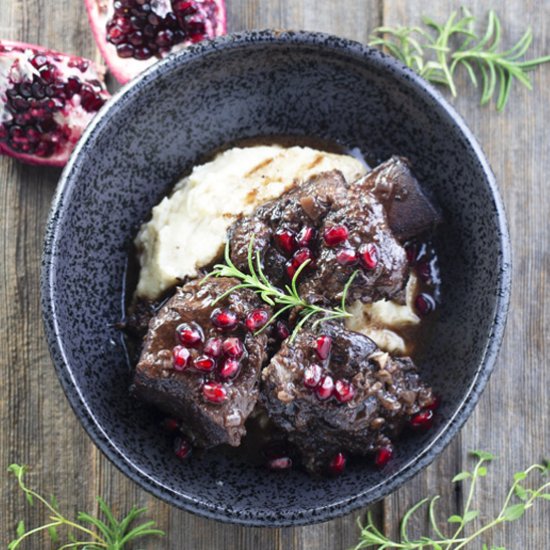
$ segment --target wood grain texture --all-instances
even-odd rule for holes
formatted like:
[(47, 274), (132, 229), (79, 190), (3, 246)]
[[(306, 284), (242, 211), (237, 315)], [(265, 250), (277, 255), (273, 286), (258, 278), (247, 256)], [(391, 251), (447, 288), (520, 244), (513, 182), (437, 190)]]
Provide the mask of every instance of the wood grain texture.
[[(95, 495), (102, 495), (121, 513), (135, 504), (149, 506), (149, 516), (168, 532), (166, 539), (145, 542), (138, 547), (147, 549), (238, 550), (343, 550), (353, 545), (357, 538), (356, 519), (360, 512), (321, 525), (283, 529), (255, 529), (224, 525), (170, 508), (134, 485), (98, 452), (76, 420), (53, 372), (40, 320), (39, 293), (40, 258), (45, 222), (59, 172), (22, 166), (5, 157), (0, 160), (0, 469), (15, 461), (32, 465), (29, 481), (45, 494), (55, 493), (66, 511), (95, 510)], [(534, 92), (515, 88), (505, 114), (477, 106), (477, 92), (463, 84), (460, 98), (453, 101), (486, 151), (504, 196), (512, 235), (514, 259), (514, 291), (506, 336), (495, 374), (474, 413), (460, 434), (436, 462), (375, 509), (388, 533), (394, 533), (405, 507), (432, 492), (442, 494), (442, 518), (462, 508), (463, 494), (449, 485), (448, 479), (463, 466), (467, 450), (477, 448), (491, 450), (502, 458), (494, 467), (494, 476), (487, 479), (476, 505), (483, 506), (485, 514), (495, 513), (503, 495), (502, 484), (517, 469), (550, 453), (549, 401), (548, 394), (549, 335), (550, 193), (546, 175), (550, 172), (550, 144), (546, 129), (550, 114), (550, 65), (533, 73)], [(371, 29), (380, 24), (417, 24), (422, 13), (443, 19), (461, 3), (453, 1), (427, 2), (419, 0), (323, 2), (308, 0), (228, 0), (229, 30), (269, 27), (320, 30), (366, 42)], [(0, 33), (2, 37), (46, 44), (57, 49), (98, 58), (80, 0), (1, 0)], [(550, 53), (550, 2), (511, 0), (491, 3), (503, 18), (505, 43), (513, 43), (530, 24), (534, 31), (533, 54)], [(517, 549), (550, 549), (550, 507), (539, 506), (520, 524), (510, 526), (487, 538), (487, 542)], [(2, 474), (2, 504), (0, 508), (1, 543), (4, 547), (19, 518), (33, 526), (41, 520), (41, 513), (26, 506), (11, 479)], [(486, 2), (471, 1), (468, 6), (477, 14), (485, 14)], [(27, 548), (49, 548), (36, 542)]]

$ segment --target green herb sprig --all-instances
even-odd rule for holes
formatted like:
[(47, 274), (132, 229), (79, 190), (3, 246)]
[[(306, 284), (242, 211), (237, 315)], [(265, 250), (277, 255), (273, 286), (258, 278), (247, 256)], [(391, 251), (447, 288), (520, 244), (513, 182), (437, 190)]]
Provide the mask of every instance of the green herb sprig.
[[(27, 486), (24, 481), (26, 467), (15, 464), (11, 464), (8, 469), (16, 478), (21, 489), (25, 494), (27, 500), (32, 506), (36, 500), (41, 503), (47, 510), (49, 514), (48, 522), (40, 526), (27, 530), (23, 521), (19, 522), (16, 528), (16, 538), (9, 543), (8, 550), (15, 550), (31, 537), (44, 531), (48, 532), (53, 544), (59, 544), (57, 550), (79, 549), (88, 550), (123, 550), (130, 543), (140, 538), (148, 536), (164, 536), (164, 532), (155, 528), (155, 521), (147, 521), (135, 527), (131, 526), (147, 509), (133, 507), (124, 519), (117, 520), (109, 507), (101, 498), (97, 499), (104, 520), (92, 516), (84, 512), (79, 512), (76, 519), (72, 520), (64, 516), (60, 511), (56, 500), (53, 496), (49, 501)], [(58, 528), (67, 528), (69, 542), (61, 543)], [(78, 540), (83, 536), (88, 540)]]
[(285, 285), (284, 289), (277, 288), (269, 281), (263, 270), (259, 251), (254, 255), (253, 247), (254, 239), (252, 238), (249, 243), (247, 257), (248, 273), (243, 272), (235, 266), (230, 257), (230, 245), (227, 241), (224, 256), (225, 264), (216, 264), (210, 274), (205, 277), (203, 281), (212, 276), (219, 277), (232, 277), (238, 279), (242, 282), (234, 286), (212, 301), (213, 306), (236, 290), (244, 288), (251, 289), (266, 303), (275, 308), (279, 308), (264, 326), (254, 334), (258, 334), (263, 331), (281, 315), (294, 308), (298, 311), (300, 318), (296, 324), (290, 339), (291, 343), (306, 322), (316, 315), (321, 317), (313, 323), (313, 327), (324, 321), (342, 318), (352, 317), (346, 308), (346, 301), (349, 289), (358, 272), (356, 271), (351, 275), (343, 289), (340, 307), (333, 309), (325, 308), (315, 304), (310, 304), (299, 295), (297, 287), (299, 276), (311, 261), (308, 260), (300, 265), (292, 278), (290, 285)]
[[(499, 514), (470, 534), (466, 535), (463, 530), (480, 515), (480, 511), (472, 509), (472, 503), (478, 481), (487, 475), (487, 464), (496, 458), (493, 454), (482, 451), (475, 451), (469, 454), (478, 459), (472, 471), (461, 471), (452, 479), (452, 483), (469, 482), (469, 488), (463, 514), (450, 516), (446, 522), (455, 529), (449, 537), (445, 535), (436, 518), (436, 506), (439, 496), (423, 499), (409, 509), (403, 517), (400, 528), (400, 541), (392, 541), (376, 527), (369, 511), (367, 518), (367, 523), (364, 527), (359, 523), (361, 529), (360, 540), (354, 550), (373, 548), (377, 550), (395, 549), (410, 550), (460, 550), (478, 539), (488, 531), (503, 523), (517, 520), (540, 499), (550, 501), (550, 482), (546, 481), (535, 489), (528, 488), (523, 482), (537, 474), (547, 478), (550, 473), (550, 463), (535, 464), (523, 471), (516, 472)], [(430, 533), (415, 539), (411, 538), (408, 531), (411, 518), (417, 511), (427, 505), (430, 528)], [(500, 547), (483, 545), (482, 550), (505, 550)]]
[[(515, 45), (508, 50), (498, 50), (501, 42), (501, 22), (493, 10), (489, 11), (486, 30), (481, 39), (475, 32), (476, 19), (467, 8), (462, 8), (461, 18), (457, 11), (453, 11), (445, 23), (440, 24), (430, 18), (422, 18), (427, 29), (416, 27), (379, 27), (374, 30), (370, 38), (370, 45), (384, 47), (392, 55), (414, 70), (427, 80), (448, 87), (454, 97), (458, 95), (455, 79), (457, 69), (461, 68), (465, 69), (473, 85), (477, 87), (480, 79), (482, 90), (480, 102), (484, 106), (496, 95), (496, 107), (498, 111), (503, 110), (509, 98), (512, 82), (517, 81), (532, 90), (532, 84), (527, 72), (550, 60), (549, 55), (529, 60), (523, 59), (533, 40), (532, 30), (528, 29)], [(458, 39), (459, 45), (454, 45)]]

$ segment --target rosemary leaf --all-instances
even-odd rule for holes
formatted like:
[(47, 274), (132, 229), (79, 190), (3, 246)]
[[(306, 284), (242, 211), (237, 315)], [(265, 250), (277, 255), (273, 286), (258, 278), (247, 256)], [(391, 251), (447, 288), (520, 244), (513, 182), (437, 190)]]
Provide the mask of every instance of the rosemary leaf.
[(385, 26), (375, 29), (370, 38), (370, 45), (383, 47), (389, 53), (432, 83), (448, 87), (453, 96), (457, 96), (456, 74), (459, 69), (463, 68), (475, 88), (481, 85), (480, 105), (485, 105), (494, 99), (497, 111), (503, 111), (509, 99), (512, 85), (515, 81), (531, 90), (533, 85), (527, 73), (542, 64), (550, 61), (550, 55), (527, 60), (523, 59), (532, 43), (533, 37), (531, 29), (527, 29), (517, 43), (507, 50), (501, 50), (502, 25), (495, 11), (489, 11), (485, 31), (481, 38), (475, 33), (476, 19), (467, 8), (462, 8), (461, 13), (453, 11), (445, 22), (441, 24), (430, 18), (423, 18), (423, 22), (427, 29), (416, 27), (391, 27)]

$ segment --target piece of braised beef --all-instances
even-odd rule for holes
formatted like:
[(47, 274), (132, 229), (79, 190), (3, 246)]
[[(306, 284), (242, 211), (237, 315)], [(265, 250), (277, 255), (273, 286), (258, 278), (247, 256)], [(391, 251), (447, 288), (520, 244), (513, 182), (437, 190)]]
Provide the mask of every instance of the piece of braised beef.
[(383, 205), (387, 215), (388, 223), (393, 233), (400, 242), (404, 242), (409, 239), (433, 231), (442, 221), (441, 214), (432, 201), (428, 198), (411, 170), (409, 161), (403, 157), (393, 156), (387, 161), (379, 165), (354, 184), (372, 192)]
[(286, 341), (262, 373), (262, 401), (272, 421), (288, 434), (289, 441), (294, 444), (300, 453), (304, 466), (311, 472), (319, 474), (328, 473), (339, 464), (339, 453), (350, 453), (360, 455), (375, 454), (382, 459), (381, 450), (392, 453), (392, 441), (406, 425), (420, 413), (428, 411), (435, 402), (431, 389), (421, 381), (416, 367), (410, 358), (393, 358), (379, 350), (373, 342), (364, 335), (347, 330), (339, 323), (326, 323), (316, 331), (302, 330), (292, 344)]
[(267, 335), (263, 333), (256, 336), (247, 328), (247, 317), (259, 311), (266, 311), (268, 320), (272, 311), (252, 291), (244, 289), (237, 290), (213, 306), (212, 302), (238, 283), (235, 278), (208, 279), (202, 284), (198, 281), (189, 282), (177, 289), (174, 295), (151, 320), (139, 362), (136, 367), (132, 388), (132, 393), (142, 400), (154, 405), (169, 415), (183, 420), (182, 428), (194, 445), (206, 448), (225, 443), (237, 447), (245, 433), (244, 424), (258, 400), (260, 370), (266, 359)]
[(344, 287), (353, 273), (357, 272), (348, 294), (350, 301), (358, 299), (367, 302), (384, 298), (390, 299), (401, 296), (408, 277), (408, 267), (405, 251), (393, 235), (387, 223), (385, 210), (373, 193), (358, 186), (349, 186), (339, 171), (323, 172), (278, 198), (257, 208), (254, 213), (235, 222), (230, 231), (231, 260), (242, 270), (247, 270), (247, 257), (250, 240), (254, 237), (254, 250), (259, 251), (266, 275), (275, 286), (288, 284), (301, 264), (310, 260), (300, 277), (299, 291), (303, 298), (313, 301), (336, 303), (340, 301)]

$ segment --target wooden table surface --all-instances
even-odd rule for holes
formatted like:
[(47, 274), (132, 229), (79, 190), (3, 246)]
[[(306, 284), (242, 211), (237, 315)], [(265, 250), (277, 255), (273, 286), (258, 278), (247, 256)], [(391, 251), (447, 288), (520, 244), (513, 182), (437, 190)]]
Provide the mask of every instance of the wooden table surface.
[[(0, 470), (15, 461), (33, 466), (28, 481), (45, 494), (56, 494), (64, 511), (97, 510), (95, 495), (102, 495), (119, 513), (137, 504), (149, 507), (149, 514), (167, 533), (166, 539), (145, 541), (138, 547), (150, 549), (299, 550), (347, 549), (357, 541), (356, 519), (366, 513), (362, 509), (340, 519), (302, 528), (269, 529), (247, 528), (221, 524), (174, 509), (146, 493), (121, 474), (93, 445), (71, 410), (54, 373), (43, 332), (39, 300), (39, 270), (44, 231), (50, 202), (60, 174), (56, 169), (30, 168), (7, 158), (0, 158)], [(409, 505), (434, 492), (442, 494), (442, 513), (460, 512), (465, 497), (459, 488), (452, 488), (448, 480), (466, 464), (468, 449), (489, 449), (500, 457), (475, 501), (487, 515), (497, 512), (504, 495), (504, 483), (515, 471), (550, 454), (549, 388), (550, 360), (549, 316), (550, 230), (550, 131), (550, 63), (533, 73), (534, 91), (514, 87), (506, 112), (498, 114), (493, 107), (478, 107), (478, 92), (461, 84), (460, 98), (453, 102), (482, 144), (496, 175), (506, 205), (513, 246), (513, 294), (506, 334), (495, 371), (473, 415), (443, 454), (428, 468), (394, 494), (373, 507), (386, 533), (396, 533), (400, 516)], [(327, 31), (366, 43), (371, 29), (382, 24), (417, 24), (422, 14), (443, 19), (461, 3), (453, 1), (348, 0), (342, 3), (314, 0), (227, 0), (229, 30), (273, 27)], [(47, 45), (60, 50), (98, 58), (85, 13), (83, 0), (1, 0), (0, 37)], [(550, 54), (550, 1), (509, 0), (491, 3), (502, 17), (504, 42), (512, 45), (529, 25), (534, 29), (533, 55)], [(529, 511), (522, 520), (485, 537), (487, 543), (514, 549), (550, 549), (550, 502), (546, 502)], [(19, 519), (32, 526), (45, 517), (27, 506), (10, 476), (1, 474), (0, 543), (4, 547)], [(485, 17), (488, 3), (474, 0), (468, 3), (474, 13)], [(48, 543), (36, 540), (25, 548), (49, 548)]]

